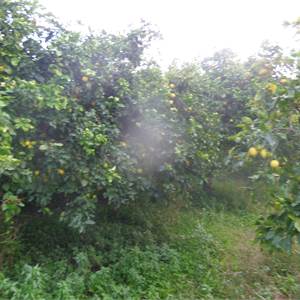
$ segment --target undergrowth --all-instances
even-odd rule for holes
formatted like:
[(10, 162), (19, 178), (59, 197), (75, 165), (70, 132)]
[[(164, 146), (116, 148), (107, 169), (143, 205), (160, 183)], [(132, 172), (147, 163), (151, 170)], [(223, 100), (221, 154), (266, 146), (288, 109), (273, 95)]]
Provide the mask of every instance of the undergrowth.
[(92, 299), (207, 299), (300, 299), (299, 275), (300, 265), (298, 254), (270, 253), (263, 250), (254, 242), (257, 213), (262, 210), (264, 200), (260, 203), (253, 201), (256, 197), (244, 182), (232, 180), (215, 180), (214, 185), (214, 192), (211, 196), (211, 207), (202, 208), (196, 203), (185, 204), (180, 200), (168, 205), (162, 203), (132, 204), (119, 210), (106, 207), (99, 212), (96, 226), (90, 231), (80, 235), (57, 220), (56, 216), (24, 215), (19, 221), (18, 243), (12, 259), (5, 261), (0, 275), (0, 299), (26, 300), (59, 299), (63, 300)]
[(99, 218), (98, 223), (93, 231), (80, 236), (58, 222), (54, 216), (30, 219), (19, 234), (23, 244), (13, 266), (6, 265), (1, 274), (0, 285), (0, 299), (7, 299), (139, 299), (185, 299), (191, 297), (195, 299), (209, 298), (213, 295), (222, 295), (216, 279), (221, 272), (216, 268), (212, 268), (212, 264), (218, 266), (219, 256), (214, 238), (208, 234), (198, 218), (187, 218), (185, 213), (178, 214), (177, 208), (171, 207), (167, 208), (157, 204), (137, 209), (139, 218), (134, 218), (133, 206), (127, 209), (133, 212), (127, 219), (124, 212), (105, 212), (105, 215), (113, 214), (115, 218)]

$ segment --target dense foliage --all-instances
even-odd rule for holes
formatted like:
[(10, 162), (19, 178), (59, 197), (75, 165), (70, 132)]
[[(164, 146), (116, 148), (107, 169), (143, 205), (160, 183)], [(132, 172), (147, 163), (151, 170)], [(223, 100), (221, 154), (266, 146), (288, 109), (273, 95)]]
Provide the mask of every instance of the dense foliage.
[[(143, 51), (157, 34), (145, 25), (124, 35), (99, 34), (91, 33), (87, 36), (65, 30), (49, 16), (45, 16), (29, 2), (5, 1), (1, 7), (1, 117), (1, 159), (4, 163), (1, 167), (1, 182), (3, 193), (2, 210), (8, 222), (24, 206), (30, 206), (45, 213), (56, 213), (60, 218), (81, 231), (89, 224), (93, 224), (98, 205), (109, 203), (118, 206), (136, 198), (170, 199), (176, 194), (184, 194), (188, 199), (190, 190), (201, 187), (210, 171), (210, 163), (218, 161), (218, 117), (210, 113), (198, 97), (192, 99), (184, 92), (177, 91), (177, 87), (164, 78), (160, 70), (154, 65), (143, 61)], [(190, 107), (190, 103), (195, 103), (193, 111)]]
[[(291, 250), (294, 237), (299, 241), (300, 235), (300, 193), (299, 186), (300, 172), (299, 157), (300, 137), (300, 110), (299, 51), (293, 51), (289, 56), (283, 55), (283, 51), (278, 47), (266, 47), (262, 53), (261, 58), (254, 63), (254, 67), (260, 69), (259, 76), (255, 78), (257, 89), (256, 95), (248, 104), (251, 113), (250, 117), (245, 117), (240, 125), (241, 131), (232, 137), (239, 144), (246, 145), (250, 148), (248, 152), (240, 153), (239, 157), (248, 163), (255, 163), (256, 167), (252, 179), (265, 179), (271, 187), (272, 210), (267, 217), (262, 217), (258, 224), (258, 239), (264, 243), (278, 249)], [(299, 21), (293, 24), (297, 29)]]
[[(229, 50), (220, 51), (202, 61), (180, 65), (173, 64), (164, 73), (155, 62), (147, 60), (145, 51), (159, 35), (146, 23), (123, 34), (90, 32), (86, 35), (66, 29), (51, 14), (47, 14), (34, 0), (0, 0), (0, 272), (0, 299), (174, 299), (226, 297), (222, 256), (225, 251), (207, 230), (214, 218), (205, 209), (213, 206), (233, 211), (249, 208), (250, 197), (258, 206), (270, 202), (257, 223), (257, 237), (263, 244), (291, 251), (294, 240), (300, 241), (300, 111), (299, 50), (287, 54), (278, 46), (264, 44), (259, 55), (242, 62)], [(297, 294), (297, 283), (287, 281), (297, 275), (294, 270), (279, 275), (293, 291), (285, 287), (279, 290), (287, 295)], [(184, 210), (190, 205), (203, 209), (197, 216)], [(256, 182), (251, 193), (246, 178), (249, 174)], [(241, 180), (247, 185), (245, 191), (237, 187)], [(210, 220), (204, 225), (198, 221), (200, 216)], [(299, 32), (300, 21), (291, 24)], [(239, 178), (233, 177), (232, 172), (237, 169)], [(257, 187), (268, 184), (264, 189)]]

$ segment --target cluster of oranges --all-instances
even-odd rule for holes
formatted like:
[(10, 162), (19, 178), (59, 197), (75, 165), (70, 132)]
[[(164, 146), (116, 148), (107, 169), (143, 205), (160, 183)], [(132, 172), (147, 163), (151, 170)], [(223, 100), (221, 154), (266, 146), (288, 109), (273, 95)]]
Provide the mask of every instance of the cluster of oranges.
[[(173, 99), (175, 99), (176, 98), (176, 94), (173, 92), (172, 91), (169, 95), (170, 98)], [(174, 83), (170, 83), (169, 88), (172, 90), (176, 89), (174, 88), (176, 87)], [(175, 102), (172, 100), (171, 99), (170, 101), (171, 104), (171, 100), (172, 102), (173, 103)]]
[[(34, 144), (36, 144), (36, 142), (35, 141), (25, 140), (21, 142), (22, 146), (30, 149), (33, 148)], [(65, 174), (65, 173), (64, 169), (60, 168), (59, 168), (56, 170), (59, 175), (64, 176)], [(40, 171), (39, 170), (35, 170), (34, 173), (35, 176), (39, 176), (40, 175)]]
[[(64, 176), (65, 174), (65, 170), (61, 168), (59, 168), (56, 170), (59, 175)], [(40, 172), (41, 171), (38, 170), (34, 171), (34, 175), (37, 176), (41, 175), (40, 174)]]
[[(267, 150), (263, 148), (259, 150), (254, 147), (250, 147), (248, 151), (248, 155), (251, 157), (256, 157), (258, 155), (265, 159), (269, 157), (271, 157), (271, 153), (267, 151)], [(275, 160), (271, 160), (270, 163), (271, 168), (275, 169), (279, 167), (280, 165), (279, 161), (274, 159)]]
[[(174, 99), (176, 98), (176, 94), (173, 92), (172, 91), (169, 95), (170, 98), (169, 101), (168, 101), (171, 107), (170, 110), (173, 112), (177, 112), (178, 110), (177, 108), (173, 106), (174, 104)], [(174, 85), (176, 84), (171, 83), (169, 86), (170, 89), (174, 90), (176, 86)]]
[[(171, 109), (170, 110), (174, 112), (177, 112), (178, 110), (177, 108), (172, 106), (173, 104), (174, 106), (174, 100), (177, 96), (174, 91), (174, 90), (176, 86), (174, 83), (171, 83), (170, 82), (169, 87), (172, 91), (173, 92), (169, 93), (169, 97), (170, 99), (168, 101), (171, 106)], [(192, 112), (192, 107), (187, 107), (185, 110), (189, 112)]]

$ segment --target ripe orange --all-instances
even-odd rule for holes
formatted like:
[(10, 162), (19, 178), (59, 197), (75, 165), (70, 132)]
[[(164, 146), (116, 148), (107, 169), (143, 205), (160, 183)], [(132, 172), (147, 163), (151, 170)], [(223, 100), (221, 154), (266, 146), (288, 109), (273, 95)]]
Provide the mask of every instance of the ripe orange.
[(275, 169), (279, 167), (279, 165), (280, 165), (278, 160), (272, 160), (270, 163), (271, 168)]
[(265, 159), (265, 157), (266, 159), (268, 155), (268, 151), (266, 149), (262, 149), (260, 152), (260, 156)]
[(280, 83), (284, 85), (285, 84), (289, 81), (288, 80), (284, 78), (280, 80)]
[(255, 147), (251, 147), (250, 149), (249, 147), (248, 154), (248, 155), (252, 157), (256, 157), (258, 153), (257, 149)]
[(58, 169), (57, 168), (57, 173), (62, 176), (66, 173), (65, 172), (64, 169), (60, 169), (62, 168)]

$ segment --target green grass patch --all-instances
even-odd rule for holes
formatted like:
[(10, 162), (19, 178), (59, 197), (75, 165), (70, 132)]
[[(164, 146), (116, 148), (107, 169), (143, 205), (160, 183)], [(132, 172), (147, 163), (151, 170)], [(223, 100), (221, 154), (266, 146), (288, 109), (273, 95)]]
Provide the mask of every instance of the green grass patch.
[(245, 214), (236, 214), (218, 211), (220, 212), (210, 212), (203, 214), (202, 221), (206, 229), (219, 243), (218, 249), (222, 252), (222, 259), (221, 264), (223, 272), (224, 288), (225, 299), (300, 299), (300, 264), (299, 255), (296, 251), (292, 254), (280, 253), (271, 253), (263, 250), (255, 241), (255, 225), (256, 215), (247, 213)]
[[(17, 254), (13, 258), (13, 263), (7, 263), (0, 274), (0, 299), (25, 300), (59, 299), (63, 300), (92, 299), (134, 299), (147, 299), (151, 300), (166, 299), (300, 299), (299, 275), (300, 263), (298, 254), (270, 253), (263, 250), (254, 241), (257, 212), (253, 210), (239, 209), (225, 210), (221, 207), (202, 209), (184, 205), (180, 202), (175, 202), (170, 205), (161, 204), (131, 205), (119, 211), (108, 208), (99, 213), (97, 225), (89, 232), (79, 235), (58, 221), (55, 216), (41, 217), (31, 217), (27, 222), (25, 217), (18, 236), (20, 245)], [(228, 202), (233, 185), (224, 182), (219, 185), (219, 193), (224, 189)], [(249, 201), (249, 194), (245, 194), (245, 202)]]

